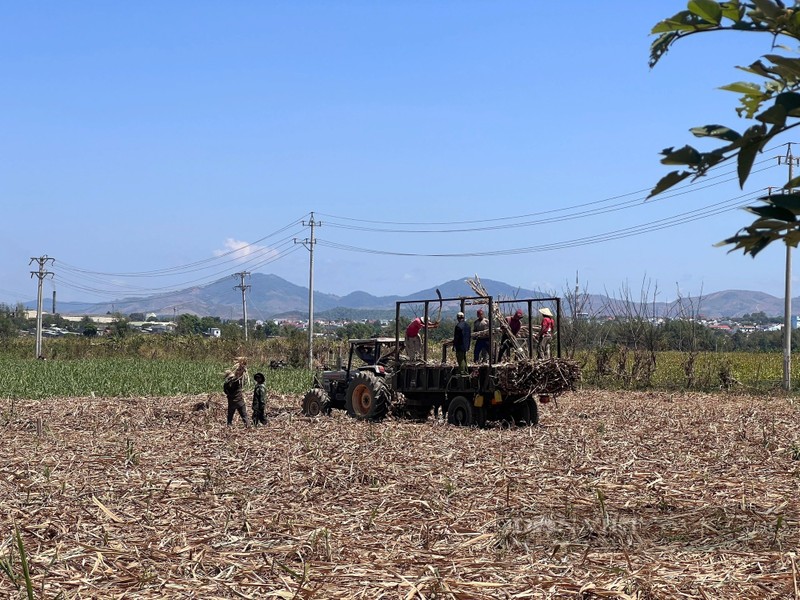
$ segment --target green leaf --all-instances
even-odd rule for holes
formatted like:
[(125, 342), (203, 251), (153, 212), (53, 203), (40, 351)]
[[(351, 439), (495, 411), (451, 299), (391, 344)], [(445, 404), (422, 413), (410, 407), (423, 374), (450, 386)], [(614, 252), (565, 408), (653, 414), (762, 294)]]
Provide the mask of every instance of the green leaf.
[[(768, 60), (779, 67), (780, 67), (780, 71), (785, 73), (796, 79), (796, 78), (800, 77), (800, 59), (790, 58), (779, 55), (765, 55), (764, 58)], [(784, 75), (785, 80), (786, 79), (790, 78)]]
[(800, 116), (800, 94), (793, 92), (784, 92), (776, 96), (775, 104), (781, 106), (789, 116), (793, 116), (795, 117)]
[(785, 126), (787, 115), (785, 108), (777, 104), (775, 104), (758, 114), (755, 118), (764, 123), (767, 123), (779, 126)]
[(740, 186), (743, 187), (751, 171), (756, 156), (760, 150), (764, 140), (764, 134), (765, 128), (761, 125), (753, 125), (745, 133), (745, 139), (738, 154), (737, 163), (737, 170)]
[(791, 189), (796, 187), (800, 187), (800, 176), (790, 179), (783, 187), (783, 189)]
[(775, 206), (794, 212), (795, 215), (800, 214), (800, 194), (784, 193), (776, 194), (760, 199)]
[(682, 31), (692, 31), (696, 28), (689, 21), (695, 17), (688, 11), (681, 11), (672, 17), (664, 20), (656, 24), (651, 31), (651, 34), (655, 34)]
[(787, 223), (796, 222), (796, 217), (794, 213), (784, 208), (776, 206), (768, 206), (759, 206), (747, 207), (747, 210), (751, 212), (766, 218)]
[(646, 198), (649, 199), (679, 183), (691, 175), (691, 172), (685, 171), (672, 171), (661, 179)]
[[(739, 66), (735, 68), (750, 73), (752, 73), (765, 78), (774, 78), (772, 71), (767, 68), (759, 59), (748, 67)], [(757, 84), (753, 84), (745, 82), (741, 82), (745, 85), (753, 85), (757, 86)]]
[(757, 84), (749, 82), (737, 82), (720, 87), (719, 89), (749, 95), (761, 94), (761, 87)]
[(688, 9), (694, 14), (699, 16), (707, 21), (718, 25), (721, 21), (723, 12), (722, 9), (718, 3), (712, 0), (691, 0), (688, 4)]
[(722, 9), (723, 17), (728, 19), (736, 23), (740, 21), (743, 15), (743, 11), (738, 2), (728, 2), (722, 3)]
[(767, 18), (771, 19), (775, 19), (781, 14), (782, 10), (779, 6), (770, 0), (752, 0), (755, 5)]
[(686, 145), (684, 147), (665, 154), (664, 158), (661, 161), (662, 164), (669, 165), (697, 165), (700, 161), (701, 155), (697, 150), (690, 146)]
[(800, 232), (796, 229), (786, 233), (784, 237), (784, 240), (786, 244), (796, 248), (800, 242)]
[(690, 132), (697, 137), (712, 137), (732, 142), (741, 138), (741, 135), (737, 132), (725, 126), (719, 125), (706, 125), (706, 126), (691, 128)]

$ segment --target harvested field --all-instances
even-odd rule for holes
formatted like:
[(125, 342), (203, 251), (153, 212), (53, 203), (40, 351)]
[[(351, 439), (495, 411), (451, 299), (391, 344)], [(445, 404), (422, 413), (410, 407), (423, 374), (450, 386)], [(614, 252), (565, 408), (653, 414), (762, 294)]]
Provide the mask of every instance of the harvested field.
[(64, 398), (33, 401), (0, 400), (0, 591), (3, 598), (27, 598), (25, 577), (14, 529), (18, 525), (34, 598), (52, 598), (382, 598), (799, 598), (796, 551), (800, 537), (800, 411), (793, 399), (779, 398), (581, 391), (542, 407), (539, 428), (464, 430), (433, 422), (388, 421), (374, 424), (352, 421), (340, 412), (329, 418), (309, 419), (299, 416), (299, 397), (271, 398), (266, 429), (225, 428), (224, 397), (211, 397), (208, 409), (195, 410), (207, 397), (139, 399)]

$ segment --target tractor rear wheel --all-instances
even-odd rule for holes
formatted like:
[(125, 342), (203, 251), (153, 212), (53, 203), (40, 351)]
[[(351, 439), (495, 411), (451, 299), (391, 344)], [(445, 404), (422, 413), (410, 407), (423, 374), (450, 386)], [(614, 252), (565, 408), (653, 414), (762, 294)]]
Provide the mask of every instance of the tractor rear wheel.
[(321, 414), (330, 412), (330, 401), (326, 392), (319, 388), (314, 388), (307, 392), (302, 401), (302, 413), (304, 416), (313, 417)]
[(388, 391), (383, 380), (372, 373), (366, 371), (362, 371), (354, 374), (349, 384), (346, 395), (345, 407), (348, 415), (361, 420), (380, 420), (385, 417), (388, 409)]
[(532, 398), (526, 398), (526, 399), (515, 404), (512, 409), (512, 415), (514, 422), (517, 426), (534, 426), (538, 424), (538, 407), (536, 401)]
[(470, 426), (475, 425), (474, 408), (471, 402), (463, 396), (455, 396), (450, 402), (447, 409), (447, 420), (449, 424), (457, 426)]

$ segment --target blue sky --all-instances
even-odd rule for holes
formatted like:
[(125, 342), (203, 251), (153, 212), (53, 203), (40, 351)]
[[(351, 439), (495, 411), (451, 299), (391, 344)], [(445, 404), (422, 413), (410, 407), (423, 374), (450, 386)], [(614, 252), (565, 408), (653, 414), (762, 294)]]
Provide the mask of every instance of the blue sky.
[(560, 294), (578, 278), (591, 293), (615, 293), (649, 279), (662, 300), (728, 289), (748, 289), (783, 296), (785, 250), (776, 246), (753, 259), (712, 246), (752, 220), (739, 207), (787, 178), (776, 159), (787, 147), (777, 145), (761, 157), (745, 190), (739, 190), (732, 164), (678, 194), (645, 203), (646, 192), (670, 169), (659, 164), (660, 149), (693, 142), (689, 127), (717, 122), (739, 128), (735, 95), (716, 88), (746, 77), (735, 69), (770, 51), (770, 38), (734, 33), (695, 36), (678, 45), (651, 71), (647, 62), (653, 24), (685, 7), (685, 2), (584, 2), (276, 2), (6, 3), (0, 10), (0, 127), (0, 189), (4, 214), (0, 252), (0, 302), (28, 301), (37, 295), (30, 257), (54, 256), (45, 292), (56, 289), (60, 300), (101, 301), (205, 284), (240, 271), (273, 273), (299, 285), (308, 285), (309, 253), (297, 240), (309, 237), (308, 216), (323, 224), (315, 229), (314, 282), (317, 291), (343, 295), (358, 289), (377, 295), (410, 293), (452, 279), (473, 275)]

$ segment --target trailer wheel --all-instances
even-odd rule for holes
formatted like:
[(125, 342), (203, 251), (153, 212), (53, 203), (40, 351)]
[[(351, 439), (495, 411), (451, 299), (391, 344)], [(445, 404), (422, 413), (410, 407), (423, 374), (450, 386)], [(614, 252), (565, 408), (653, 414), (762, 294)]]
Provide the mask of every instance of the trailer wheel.
[(388, 393), (384, 381), (370, 372), (362, 371), (354, 374), (350, 382), (346, 395), (345, 407), (348, 415), (361, 420), (380, 420), (385, 417), (388, 406)]
[(514, 422), (517, 426), (534, 426), (538, 424), (538, 407), (536, 401), (532, 398), (527, 398), (521, 402), (515, 404), (512, 410), (512, 415)]
[(302, 414), (305, 416), (312, 417), (320, 415), (322, 413), (328, 414), (330, 411), (330, 401), (325, 391), (319, 388), (314, 388), (307, 392), (302, 401)]
[(449, 424), (457, 426), (471, 426), (475, 424), (474, 413), (474, 407), (464, 396), (455, 396), (450, 402), (447, 409), (447, 419)]

